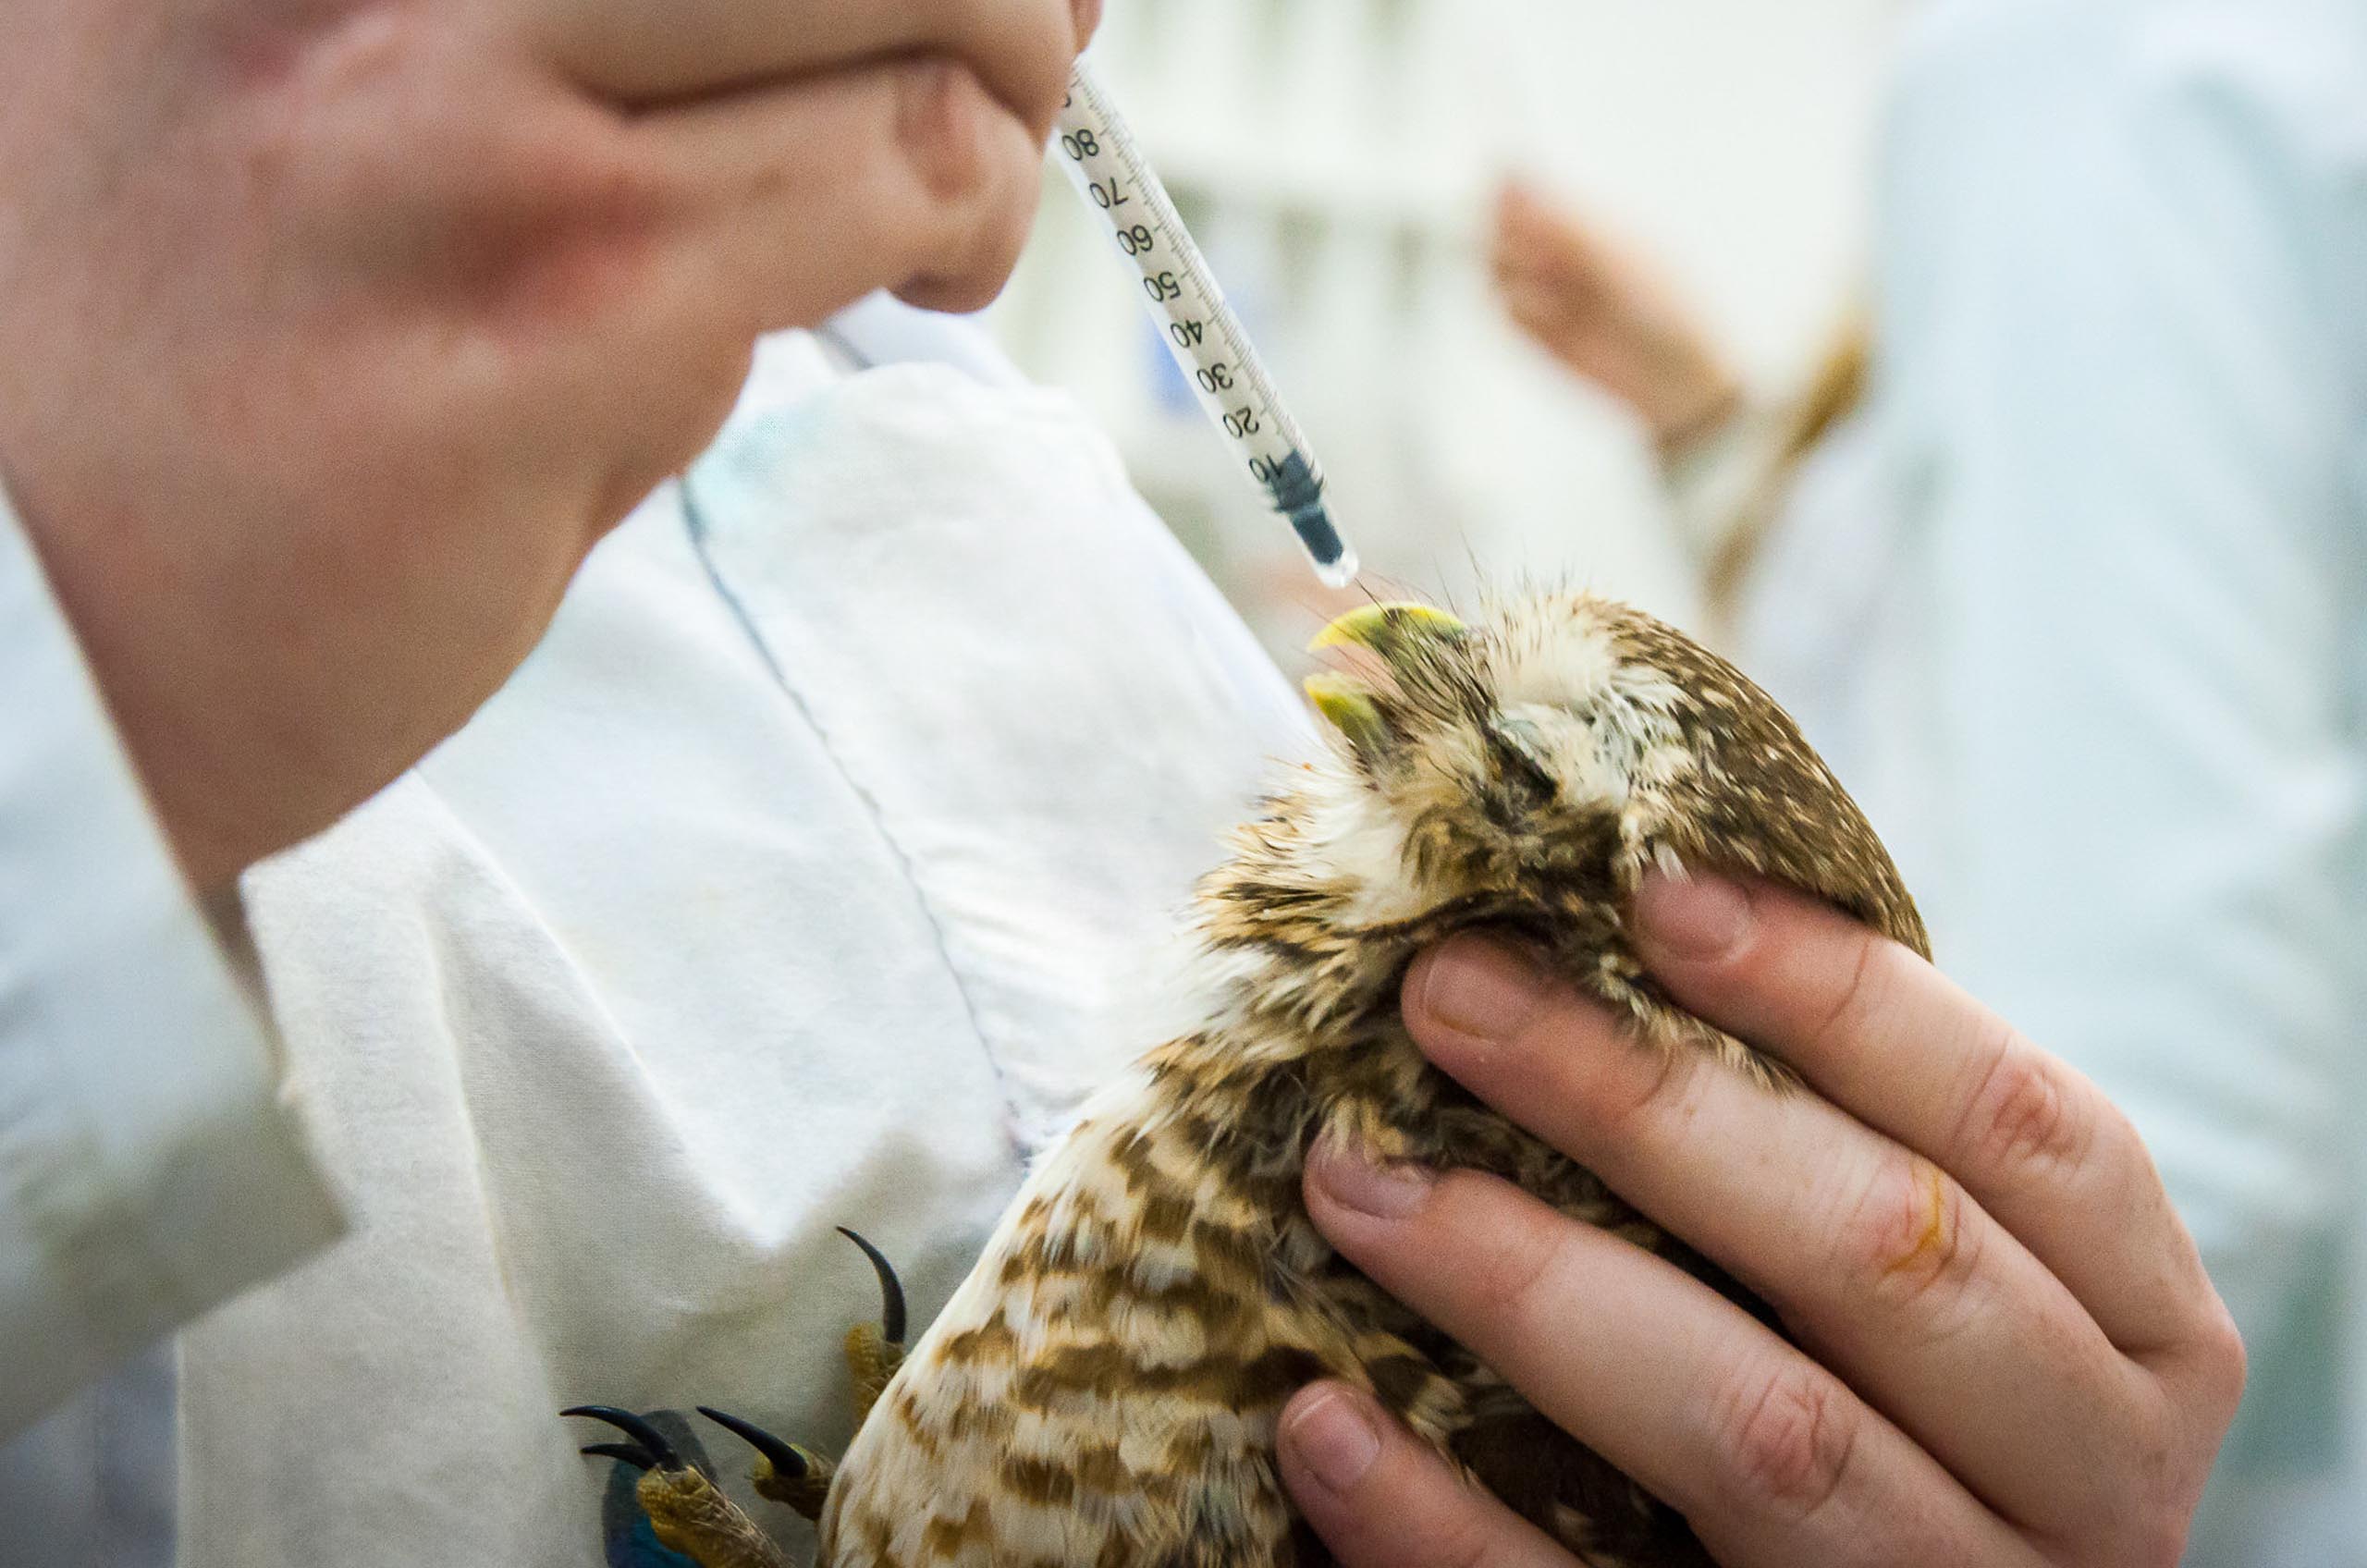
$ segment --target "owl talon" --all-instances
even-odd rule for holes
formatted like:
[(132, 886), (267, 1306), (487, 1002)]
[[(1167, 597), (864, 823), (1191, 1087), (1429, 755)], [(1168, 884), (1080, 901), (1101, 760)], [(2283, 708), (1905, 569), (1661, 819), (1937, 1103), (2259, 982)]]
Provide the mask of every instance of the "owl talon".
[(595, 1444), (579, 1451), (583, 1453), (616, 1459), (644, 1470), (679, 1471), (689, 1467), (666, 1436), (646, 1420), (630, 1412), (610, 1406), (586, 1405), (562, 1410), (562, 1416), (592, 1418), (614, 1426), (634, 1440), (632, 1444)]
[(710, 1407), (699, 1406), (698, 1413), (741, 1438), (757, 1452), (758, 1459), (752, 1475), (752, 1484), (760, 1495), (789, 1507), (810, 1521), (818, 1521), (836, 1466), (831, 1461), (781, 1439), (754, 1424)]
[(893, 1268), (883, 1254), (864, 1237), (851, 1229), (840, 1227), (840, 1233), (855, 1243), (867, 1256), (878, 1279), (883, 1302), (879, 1324), (860, 1323), (849, 1331), (845, 1342), (845, 1354), (852, 1378), (853, 1412), (859, 1427), (904, 1361), (908, 1315), (904, 1292)]
[[(782, 1561), (776, 1549), (714, 1485), (703, 1446), (686, 1426), (674, 1439), (648, 1419), (614, 1406), (583, 1404), (562, 1414), (606, 1422), (632, 1440), (592, 1443), (580, 1451), (587, 1456), (607, 1458), (639, 1474), (637, 1483), (620, 1473), (612, 1483), (613, 1500), (630, 1513), (612, 1526), (629, 1537), (636, 1529), (705, 1568), (770, 1568)], [(840, 1231), (865, 1255), (879, 1282), (879, 1322), (858, 1324), (847, 1336), (845, 1349), (858, 1425), (866, 1416), (904, 1360), (910, 1310), (901, 1281), (886, 1256), (858, 1232), (842, 1227)], [(699, 1414), (735, 1435), (756, 1452), (751, 1480), (758, 1494), (818, 1523), (837, 1467), (833, 1462), (742, 1418), (711, 1407), (698, 1406)], [(686, 1448), (697, 1455), (693, 1462), (682, 1458)]]
[(863, 1236), (850, 1228), (837, 1227), (840, 1233), (861, 1249), (870, 1262), (878, 1280), (882, 1296), (881, 1332), (886, 1342), (901, 1349), (905, 1339), (908, 1324), (907, 1306), (903, 1290), (892, 1266), (882, 1253)]
[[(696, 1568), (790, 1568), (787, 1555), (715, 1484), (697, 1435), (671, 1411), (644, 1416), (605, 1405), (571, 1407), (564, 1415), (599, 1420), (618, 1428), (632, 1441), (595, 1443), (582, 1450), (586, 1455), (612, 1459), (622, 1467), (611, 1478), (601, 1507), (607, 1560), (616, 1568), (644, 1568), (652, 1562), (687, 1561)], [(671, 1435), (659, 1422), (672, 1423)]]
[(739, 1437), (752, 1447), (784, 1477), (794, 1478), (804, 1476), (812, 1468), (811, 1458), (805, 1452), (750, 1422), (713, 1408), (702, 1405), (697, 1407), (698, 1413)]
[(587, 1457), (602, 1457), (614, 1460), (640, 1471), (646, 1472), (658, 1467), (656, 1459), (637, 1445), (619, 1443), (595, 1443), (580, 1448), (579, 1453)]

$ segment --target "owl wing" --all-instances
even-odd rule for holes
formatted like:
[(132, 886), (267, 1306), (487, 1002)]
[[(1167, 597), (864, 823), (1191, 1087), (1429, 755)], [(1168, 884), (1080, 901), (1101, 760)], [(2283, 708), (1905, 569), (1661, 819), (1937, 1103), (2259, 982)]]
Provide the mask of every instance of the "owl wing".
[(1691, 700), (1675, 713), (1693, 766), (1667, 788), (1654, 826), (1662, 840), (1690, 864), (1761, 876), (1820, 897), (1928, 959), (1932, 953), (1927, 928), (1887, 850), (1865, 815), (1780, 704), (1733, 666), (1673, 630), (1640, 617), (1621, 631), (1632, 656), (1665, 671)]

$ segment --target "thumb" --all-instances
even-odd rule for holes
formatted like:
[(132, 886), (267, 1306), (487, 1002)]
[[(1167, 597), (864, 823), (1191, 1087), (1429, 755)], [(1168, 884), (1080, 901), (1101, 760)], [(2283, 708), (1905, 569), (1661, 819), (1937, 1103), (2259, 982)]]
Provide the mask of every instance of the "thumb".
[(1384, 1414), (1369, 1398), (1341, 1383), (1320, 1383), (1300, 1392), (1284, 1411), (1279, 1430), (1282, 1476), (1302, 1512), (1345, 1568), (1576, 1568), (1574, 1560)]

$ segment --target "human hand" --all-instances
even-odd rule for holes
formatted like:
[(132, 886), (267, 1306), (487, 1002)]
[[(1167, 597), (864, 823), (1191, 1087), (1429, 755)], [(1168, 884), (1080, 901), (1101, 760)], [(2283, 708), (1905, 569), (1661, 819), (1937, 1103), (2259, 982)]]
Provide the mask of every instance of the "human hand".
[(1676, 299), (1662, 273), (1517, 183), (1504, 188), (1497, 203), (1491, 261), (1499, 297), (1515, 324), (1549, 354), (1631, 409), (1665, 450), (1713, 428), (1740, 400), (1740, 382), (1700, 322)]
[(982, 304), (1011, 268), (1037, 201), (1041, 145), (1100, 0), (839, 0), (803, 6), (688, 0), (25, 0), (0, 52), (0, 468), (186, 870), (204, 888), (330, 823), (457, 729), (534, 643), (579, 562), (602, 533), (708, 441), (736, 396), (758, 334), (810, 323), (882, 286), (938, 308)]
[[(2017, 1035), (1911, 954), (1797, 895), (1705, 880), (1648, 886), (1637, 914), (1652, 971), (1679, 1002), (1795, 1066), (1818, 1093), (1769, 1094), (1700, 1052), (1655, 1053), (1506, 950), (1465, 937), (1416, 966), (1405, 986), (1406, 1019), (1431, 1060), (1503, 1112), (1599, 1172), (1614, 1190), (1738, 1278), (1777, 1310), (1798, 1349), (1670, 1264), (1479, 1175), (1375, 1172), (1328, 1155), (1310, 1170), (1310, 1212), (1345, 1256), (1502, 1373), (1548, 1415), (1679, 1510), (1726, 1568), (1939, 1562), (1968, 1568), (2170, 1568), (2243, 1387), (2242, 1345), (2134, 1130), (2091, 1084)], [(1283, 1415), (1282, 1471), (1302, 1508), (1347, 1568), (1547, 1568), (1572, 1561), (1344, 1386), (1317, 1385)]]

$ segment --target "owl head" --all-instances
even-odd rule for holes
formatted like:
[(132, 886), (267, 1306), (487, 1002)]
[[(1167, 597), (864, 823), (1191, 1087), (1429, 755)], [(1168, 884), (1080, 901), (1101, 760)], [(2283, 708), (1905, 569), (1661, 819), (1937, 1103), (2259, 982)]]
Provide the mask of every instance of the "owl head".
[(1298, 841), (1306, 867), (1342, 895), (1341, 918), (1374, 930), (1461, 911), (1606, 942), (1647, 868), (1689, 866), (1765, 876), (1822, 897), (1921, 949), (1924, 930), (1889, 858), (1864, 816), (1779, 706), (1735, 668), (1673, 629), (1617, 602), (1579, 592), (1508, 599), (1470, 623), (1425, 605), (1377, 604), (1336, 620), (1312, 645), (1337, 664), (1307, 683), (1309, 695), (1336, 735), (1331, 762), (1305, 781)]

